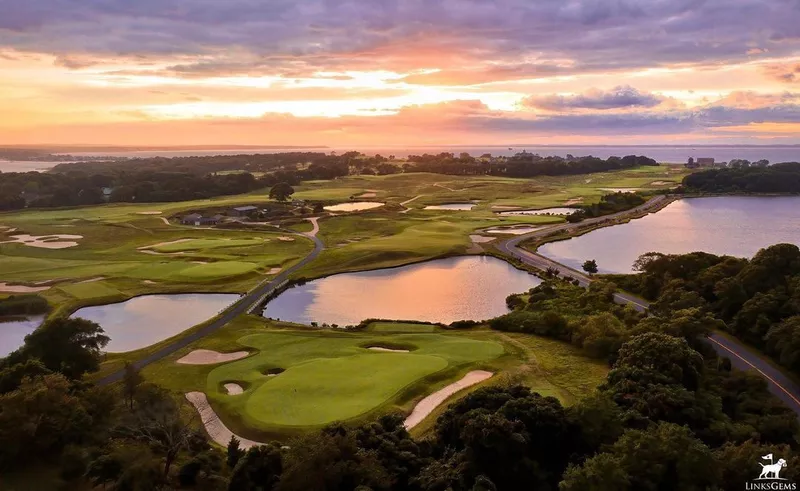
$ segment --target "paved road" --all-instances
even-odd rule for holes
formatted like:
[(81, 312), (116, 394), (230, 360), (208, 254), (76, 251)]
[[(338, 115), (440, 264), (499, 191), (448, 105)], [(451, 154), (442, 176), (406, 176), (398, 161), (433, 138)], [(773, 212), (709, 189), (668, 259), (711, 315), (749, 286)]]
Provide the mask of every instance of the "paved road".
[[(264, 298), (282, 285), (290, 275), (316, 258), (324, 248), (324, 244), (316, 235), (319, 230), (317, 219), (309, 219), (313, 225), (313, 231), (302, 234), (314, 241), (314, 250), (300, 261), (291, 267), (286, 269), (274, 278), (259, 285), (239, 299), (209, 324), (198, 330), (167, 345), (155, 352), (133, 363), (135, 367), (140, 369), (145, 366), (161, 359), (220, 329), (240, 315), (247, 313), (261, 302)], [(97, 383), (102, 386), (122, 380), (123, 371), (117, 371), (101, 379)]]
[[(780, 371), (761, 358), (758, 353), (738, 341), (712, 333), (707, 340), (719, 355), (729, 358), (736, 369), (755, 371), (766, 381), (770, 392), (780, 399), (800, 417), (800, 386)], [(552, 268), (558, 269), (562, 276), (570, 276), (578, 280), (581, 286), (587, 287), (593, 279), (582, 272), (577, 271), (543, 256), (518, 247), (520, 243), (531, 238), (541, 238), (555, 232), (575, 230), (578, 224), (559, 224), (500, 242), (496, 246), (500, 251), (542, 271)], [(665, 197), (658, 197), (643, 205), (631, 210), (604, 217), (582, 221), (580, 225), (603, 222), (610, 219), (643, 212), (661, 206)], [(622, 292), (615, 294), (615, 300), (621, 304), (630, 305), (638, 311), (645, 312), (649, 306), (648, 302), (626, 293)], [(660, 198), (656, 203), (652, 202)]]

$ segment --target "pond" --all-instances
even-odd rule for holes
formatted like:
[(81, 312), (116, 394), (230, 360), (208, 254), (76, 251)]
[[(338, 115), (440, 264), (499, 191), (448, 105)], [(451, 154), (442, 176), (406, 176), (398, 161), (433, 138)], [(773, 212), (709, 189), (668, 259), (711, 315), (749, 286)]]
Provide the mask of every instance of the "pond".
[(306, 324), (313, 322), (344, 325), (354, 325), (368, 318), (375, 318), (449, 323), (458, 320), (483, 320), (507, 313), (505, 299), (510, 294), (524, 292), (541, 283), (538, 278), (494, 257), (469, 256), (435, 260), (403, 267), (329, 276), (287, 290), (269, 303), (264, 313), (265, 317)]
[(164, 294), (139, 296), (123, 302), (100, 306), (86, 307), (78, 310), (71, 316), (84, 318), (98, 323), (111, 339), (105, 350), (113, 353), (130, 351), (146, 347), (173, 336), (211, 318), (240, 298), (239, 294)]
[(469, 211), (473, 209), (476, 205), (475, 203), (448, 203), (446, 204), (425, 206), (423, 210), (432, 210), (455, 211)]
[(325, 211), (338, 212), (351, 212), (362, 211), (381, 207), (385, 205), (385, 203), (377, 202), (348, 202), (324, 207)]
[(573, 213), (578, 210), (575, 208), (558, 207), (554, 208), (539, 209), (525, 210), (519, 210), (507, 211), (499, 213), (502, 216), (538, 215), (568, 215)]
[(779, 243), (792, 243), (800, 245), (800, 196), (786, 197), (716, 197), (683, 199), (672, 203), (660, 211), (624, 224), (598, 229), (582, 236), (563, 241), (545, 244), (537, 252), (578, 270), (586, 259), (596, 259), (600, 273), (630, 273), (634, 262), (641, 254), (652, 251), (670, 254), (678, 254), (700, 251), (721, 255), (725, 254), (740, 257), (752, 257), (759, 249)]
[(43, 322), (45, 316), (33, 316), (23, 320), (17, 320), (9, 322), (4, 322), (0, 319), (0, 358), (7, 356), (10, 353), (23, 345), (25, 336), (37, 329)]

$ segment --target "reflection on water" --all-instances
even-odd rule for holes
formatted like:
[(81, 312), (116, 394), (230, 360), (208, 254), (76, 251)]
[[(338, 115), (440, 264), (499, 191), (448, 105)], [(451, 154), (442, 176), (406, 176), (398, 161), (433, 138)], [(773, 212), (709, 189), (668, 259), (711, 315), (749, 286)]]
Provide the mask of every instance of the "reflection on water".
[(171, 295), (149, 295), (137, 297), (124, 302), (106, 305), (83, 308), (74, 313), (71, 317), (81, 317), (98, 323), (111, 339), (105, 350), (109, 352), (124, 352), (143, 348), (168, 338), (205, 321), (214, 316), (239, 298), (238, 294), (175, 294)]
[(32, 332), (40, 326), (45, 316), (33, 316), (25, 320), (8, 322), (0, 322), (0, 358), (4, 357), (24, 344), (24, 337)]
[(335, 212), (350, 212), (367, 210), (377, 208), (385, 205), (384, 203), (378, 202), (348, 202), (324, 207), (325, 210)]
[(266, 317), (307, 324), (313, 322), (343, 325), (356, 324), (367, 318), (411, 320), (448, 323), (465, 319), (480, 320), (487, 319), (506, 313), (505, 298), (510, 294), (523, 292), (541, 283), (539, 279), (496, 258), (471, 256), (443, 259), (397, 268), (336, 275), (321, 279), (287, 290), (269, 303), (264, 313)]
[(778, 243), (800, 243), (800, 197), (714, 197), (685, 199), (672, 203), (657, 213), (620, 225), (598, 229), (585, 235), (564, 241), (547, 244), (539, 248), (539, 253), (578, 270), (586, 259), (596, 259), (601, 273), (632, 273), (632, 264), (641, 254), (652, 251), (673, 254), (679, 254), (697, 251), (751, 258), (759, 249)]
[(533, 215), (568, 215), (573, 213), (578, 210), (574, 208), (559, 207), (554, 208), (531, 210), (518, 210), (502, 212), (499, 215), (506, 216)]
[(430, 205), (423, 208), (426, 210), (438, 210), (461, 211), (469, 211), (473, 209), (476, 205), (475, 203), (447, 203), (449, 204), (434, 205)]

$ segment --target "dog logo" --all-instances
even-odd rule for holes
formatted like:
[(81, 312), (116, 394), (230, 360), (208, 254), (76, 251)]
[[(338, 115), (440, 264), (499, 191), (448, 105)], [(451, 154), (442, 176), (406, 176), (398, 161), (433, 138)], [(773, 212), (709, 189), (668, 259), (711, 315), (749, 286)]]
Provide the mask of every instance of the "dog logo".
[(796, 483), (792, 482), (785, 478), (780, 477), (780, 473), (787, 467), (787, 461), (783, 458), (778, 458), (776, 461), (772, 453), (760, 457), (764, 460), (770, 463), (757, 462), (761, 467), (760, 475), (752, 481), (747, 483), (745, 487), (746, 491), (771, 491), (775, 490), (780, 491), (792, 491), (797, 489)]
[(787, 480), (779, 477), (779, 473), (787, 466), (785, 459), (781, 458), (776, 462), (773, 462), (773, 455), (771, 453), (765, 456), (762, 456), (762, 459), (771, 461), (769, 465), (767, 465), (760, 463), (762, 470), (760, 476), (755, 480), (772, 479), (776, 479)]

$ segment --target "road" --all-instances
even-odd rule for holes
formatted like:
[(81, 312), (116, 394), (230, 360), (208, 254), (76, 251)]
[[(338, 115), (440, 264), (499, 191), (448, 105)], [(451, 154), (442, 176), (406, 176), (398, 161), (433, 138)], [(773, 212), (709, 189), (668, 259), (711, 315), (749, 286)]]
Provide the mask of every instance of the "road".
[[(240, 315), (247, 313), (261, 302), (264, 298), (282, 285), (289, 277), (293, 273), (303, 267), (318, 256), (324, 248), (323, 242), (316, 236), (319, 229), (317, 218), (308, 219), (313, 225), (312, 231), (301, 234), (314, 242), (314, 250), (296, 264), (286, 269), (271, 280), (262, 283), (243, 296), (224, 311), (214, 320), (200, 329), (186, 336), (182, 337), (137, 361), (132, 364), (139, 369), (163, 358), (220, 329)], [(124, 372), (120, 370), (106, 376), (98, 381), (97, 385), (105, 385), (117, 382), (122, 379)]]
[[(707, 338), (710, 344), (720, 356), (728, 357), (736, 369), (754, 371), (766, 381), (769, 391), (781, 400), (800, 417), (800, 386), (764, 359), (755, 351), (737, 340), (714, 333)], [(570, 276), (579, 281), (580, 286), (587, 287), (594, 280), (582, 272), (577, 271), (543, 256), (518, 247), (521, 242), (534, 238), (542, 238), (555, 232), (568, 232), (586, 224), (599, 223), (609, 220), (642, 213), (662, 205), (666, 197), (659, 196), (640, 206), (627, 211), (593, 219), (585, 220), (579, 224), (561, 224), (545, 228), (500, 242), (495, 246), (503, 253), (537, 269), (544, 271), (553, 267), (563, 276)], [(645, 312), (650, 304), (644, 300), (623, 292), (615, 293), (615, 302), (625, 305), (630, 305), (638, 311)]]

